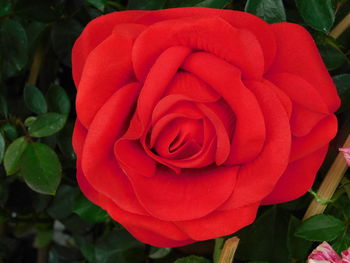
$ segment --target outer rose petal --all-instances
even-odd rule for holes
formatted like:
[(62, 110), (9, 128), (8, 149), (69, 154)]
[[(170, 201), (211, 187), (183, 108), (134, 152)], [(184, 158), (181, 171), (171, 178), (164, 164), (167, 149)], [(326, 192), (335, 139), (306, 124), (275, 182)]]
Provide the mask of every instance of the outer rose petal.
[(302, 27), (296, 24), (288, 23), (276, 23), (271, 25), (271, 28), (275, 34), (278, 47), (275, 60), (270, 70), (269, 74), (282, 73), (291, 73), (301, 77), (315, 87), (315, 88), (320, 94), (328, 106), (330, 112), (335, 112), (338, 108), (340, 104), (340, 100), (338, 96), (333, 82), (325, 66), (314, 42), (309, 33)]
[[(85, 66), (79, 83), (76, 107), (79, 118), (83, 125), (88, 128), (96, 113), (100, 108), (113, 93), (124, 85), (133, 81), (133, 76), (131, 58), (131, 52), (134, 40), (139, 34), (143, 30), (144, 26), (136, 24), (123, 24), (117, 26), (112, 34), (90, 53), (85, 63)], [(115, 48), (115, 43), (118, 43), (118, 49)], [(96, 92), (98, 89), (98, 96), (96, 96)]]
[(266, 134), (265, 144), (259, 156), (252, 161), (244, 164), (240, 167), (237, 183), (234, 191), (232, 195), (220, 209), (224, 210), (233, 209), (258, 202), (273, 190), (278, 180), (287, 167), (289, 158), (291, 139), (290, 129), (288, 115), (279, 99), (267, 82), (246, 82), (246, 86), (253, 91), (259, 102), (260, 106), (265, 118)]
[(192, 220), (175, 222), (175, 224), (192, 238), (195, 240), (205, 240), (222, 236), (228, 235), (235, 232), (244, 227), (250, 224), (254, 221), (259, 205), (259, 203), (255, 203), (250, 205), (231, 210), (225, 211), (216, 211), (204, 217)]
[(82, 156), (82, 166), (83, 172), (88, 181), (97, 191), (111, 199), (123, 209), (135, 213), (142, 214), (146, 213), (137, 201), (133, 192), (131, 185), (126, 176), (122, 171), (114, 157), (114, 152), (113, 150), (114, 142), (125, 130), (125, 126), (128, 121), (129, 114), (136, 100), (139, 89), (139, 83), (132, 83), (115, 92), (111, 98), (106, 102), (96, 115), (89, 128), (85, 143)]
[(234, 189), (238, 167), (215, 167), (198, 169), (183, 169), (180, 175), (167, 168), (163, 168), (159, 167), (155, 176), (151, 177), (147, 177), (140, 175), (132, 174), (128, 174), (134, 188), (137, 197), (140, 202), (151, 215), (162, 220), (171, 221), (189, 220), (205, 216), (210, 213), (226, 201)]
[(322, 242), (316, 249), (315, 248), (309, 256), (308, 259), (308, 263), (323, 263), (327, 262), (328, 263), (340, 263), (342, 262), (341, 259), (334, 249), (326, 242)]
[(178, 228), (173, 222), (163, 221), (151, 216), (145, 216), (133, 214), (125, 211), (121, 209), (114, 203), (107, 199), (104, 202), (104, 209), (106, 209), (113, 219), (120, 223), (130, 231), (133, 235), (144, 242), (155, 246), (166, 247), (171, 247), (180, 246), (195, 242), (191, 238)]
[(300, 159), (289, 164), (286, 170), (271, 193), (263, 200), (262, 204), (265, 205), (273, 204), (290, 201), (295, 199), (301, 196), (307, 192), (311, 187), (314, 181), (316, 175), (323, 161), (328, 149), (328, 146), (326, 146), (309, 155), (302, 159)]
[(101, 16), (91, 21), (85, 28), (83, 32), (76, 41), (72, 50), (72, 66), (73, 76), (76, 87), (78, 87), (83, 69), (87, 58), (91, 51), (94, 49), (112, 33), (114, 27), (119, 24), (127, 22), (128, 23), (132, 23), (149, 12), (147, 11), (129, 11), (127, 12), (117, 12), (106, 15)]

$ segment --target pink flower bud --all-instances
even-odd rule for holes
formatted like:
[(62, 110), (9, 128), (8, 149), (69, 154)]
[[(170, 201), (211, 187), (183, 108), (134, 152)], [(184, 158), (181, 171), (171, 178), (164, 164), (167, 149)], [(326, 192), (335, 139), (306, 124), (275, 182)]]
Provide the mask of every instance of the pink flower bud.
[(340, 262), (345, 263), (350, 263), (350, 246), (348, 249), (342, 252), (342, 261)]
[(339, 148), (339, 151), (343, 152), (344, 156), (345, 159), (349, 167), (350, 165), (350, 147), (345, 147), (347, 148)]
[[(308, 258), (308, 263), (342, 263), (342, 260), (332, 247), (326, 242), (323, 242), (316, 248), (312, 251)], [(343, 262), (347, 262), (348, 261), (343, 261)]]

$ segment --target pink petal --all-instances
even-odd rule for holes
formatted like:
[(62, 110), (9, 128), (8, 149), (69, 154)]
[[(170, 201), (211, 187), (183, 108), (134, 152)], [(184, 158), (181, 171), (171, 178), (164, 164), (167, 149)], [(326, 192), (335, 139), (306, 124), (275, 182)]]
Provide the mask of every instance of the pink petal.
[[(348, 249), (342, 252), (342, 261), (340, 262), (345, 263), (350, 263), (350, 246)], [(349, 149), (348, 147), (347, 149)]]
[(337, 253), (335, 251), (327, 242), (323, 242), (315, 249), (312, 252), (309, 256), (308, 259), (308, 263), (342, 263), (341, 259)]
[(347, 148), (339, 148), (339, 151), (343, 152), (344, 156), (345, 159), (349, 167), (350, 165), (350, 147), (345, 147)]

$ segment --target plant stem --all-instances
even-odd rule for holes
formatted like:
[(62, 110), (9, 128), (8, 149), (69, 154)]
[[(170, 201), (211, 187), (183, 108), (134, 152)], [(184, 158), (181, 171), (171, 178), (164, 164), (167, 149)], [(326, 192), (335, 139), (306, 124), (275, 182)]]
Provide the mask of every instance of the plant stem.
[(43, 47), (39, 46), (34, 56), (30, 71), (30, 72), (27, 83), (34, 85), (36, 84), (40, 69), (41, 66), (44, 53), (44, 51)]
[(349, 26), (350, 28), (350, 13), (349, 13), (335, 26), (329, 34), (330, 36), (334, 38), (338, 38)]
[(222, 250), (220, 258), (218, 262), (219, 263), (232, 263), (233, 261), (234, 256), (239, 243), (239, 238), (237, 237), (233, 237), (231, 238), (226, 240)]
[[(332, 197), (340, 182), (348, 167), (344, 158), (343, 153), (339, 152), (333, 163), (327, 173), (321, 184), (320, 188), (317, 192), (317, 196), (324, 200), (330, 200)], [(323, 213), (328, 204), (323, 204), (319, 202), (315, 199), (313, 199), (308, 208), (304, 216), (303, 220), (304, 220), (314, 215)], [(344, 143), (343, 147), (350, 147), (350, 134)]]

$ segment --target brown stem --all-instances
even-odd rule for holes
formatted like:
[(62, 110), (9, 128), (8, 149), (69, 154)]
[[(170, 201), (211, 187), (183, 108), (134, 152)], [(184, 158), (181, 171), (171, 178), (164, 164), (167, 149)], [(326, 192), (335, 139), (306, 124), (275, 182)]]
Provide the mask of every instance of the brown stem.
[(234, 256), (239, 243), (239, 238), (237, 237), (233, 237), (227, 240), (226, 241), (222, 250), (218, 263), (232, 263), (233, 261)]
[(350, 13), (349, 13), (335, 26), (329, 34), (330, 36), (334, 38), (338, 38), (349, 26), (350, 28)]
[[(343, 154), (339, 152), (332, 165), (328, 171), (319, 188), (317, 194), (321, 199), (326, 200), (330, 200), (332, 197), (340, 182), (348, 167), (344, 158)], [(328, 204), (323, 204), (319, 203), (316, 199), (313, 199), (308, 208), (304, 216), (304, 220), (314, 215), (323, 213), (327, 205)], [(344, 143), (343, 147), (350, 147), (350, 134)]]
[(36, 84), (40, 69), (41, 66), (44, 53), (44, 51), (43, 47), (39, 46), (34, 56), (30, 71), (29, 77), (27, 82), (32, 85), (34, 85)]
[(38, 248), (37, 251), (37, 263), (46, 263), (48, 262), (49, 246), (45, 246), (45, 247)]

